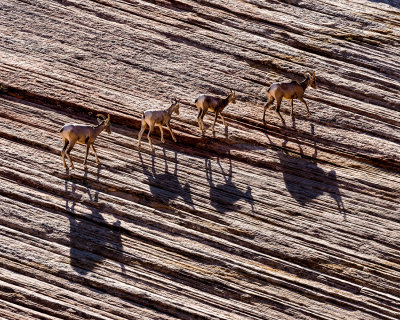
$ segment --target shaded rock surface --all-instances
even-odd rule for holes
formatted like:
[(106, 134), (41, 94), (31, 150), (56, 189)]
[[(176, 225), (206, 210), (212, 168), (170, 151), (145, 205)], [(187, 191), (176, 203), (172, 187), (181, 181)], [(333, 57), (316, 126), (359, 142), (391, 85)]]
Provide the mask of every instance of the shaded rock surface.
[[(400, 319), (400, 144), (400, 63), (400, 6), (397, 1), (260, 1), (203, 1), (23, 0), (0, 0), (0, 318), (13, 319)], [(83, 168), (84, 147), (78, 144), (71, 153), (76, 169), (62, 169), (60, 128), (66, 123), (96, 123), (96, 113), (111, 113), (112, 135), (101, 134), (95, 144), (102, 164), (97, 166), (91, 153), (87, 169)], [(266, 90), (272, 82), (294, 79), (300, 81), (305, 70), (316, 70), (318, 90), (307, 89), (305, 96), (312, 114), (308, 119), (304, 106), (295, 100), (295, 121), (290, 121), (288, 101), (283, 101), (281, 109), (286, 125), (269, 109), (266, 127), (261, 123)], [(158, 128), (153, 135), (154, 155), (144, 134), (141, 154), (136, 147), (142, 109), (167, 107), (175, 96), (182, 101), (180, 116), (174, 116), (171, 124), (179, 142), (174, 143), (165, 129), (166, 143), (160, 144)], [(226, 128), (218, 121), (214, 137), (209, 129), (202, 138), (196, 119), (195, 99), (201, 92), (222, 96), (235, 89), (238, 101), (225, 109)], [(210, 127), (214, 117), (207, 114), (205, 124)]]

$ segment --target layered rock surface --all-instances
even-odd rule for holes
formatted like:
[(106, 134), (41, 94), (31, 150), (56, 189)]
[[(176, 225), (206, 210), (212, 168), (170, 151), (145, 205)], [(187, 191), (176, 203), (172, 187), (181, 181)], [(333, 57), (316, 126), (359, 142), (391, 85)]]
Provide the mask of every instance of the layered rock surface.
[[(0, 317), (7, 319), (398, 319), (400, 315), (400, 151), (400, 66), (399, 62), (400, 12), (398, 1), (264, 1), (258, 0), (236, 1), (128, 1), (98, 0), (94, 1), (0, 0)], [(66, 171), (62, 166), (60, 128), (68, 122), (96, 124), (96, 113), (111, 114), (112, 134), (101, 133), (96, 143), (101, 165), (97, 166), (91, 153), (86, 171), (82, 165), (85, 148), (77, 144), (71, 153), (76, 169)], [(292, 79), (300, 81), (307, 70), (316, 70), (318, 90), (307, 89), (305, 96), (312, 114), (309, 118), (302, 103), (295, 101), (295, 121), (290, 121), (288, 101), (282, 103), (281, 111), (287, 123), (283, 126), (272, 110), (266, 111), (267, 125), (262, 123), (266, 89), (273, 82)], [(167, 107), (174, 97), (181, 99), (180, 115), (173, 116), (172, 127), (179, 142), (173, 143), (166, 129), (166, 144), (160, 142), (158, 128), (153, 135), (154, 155), (143, 136), (141, 153), (136, 147), (142, 109)], [(218, 120), (215, 135), (209, 130), (201, 137), (194, 100), (201, 93), (225, 96), (233, 88), (238, 100), (224, 111), (227, 129)], [(206, 127), (212, 125), (213, 115), (205, 116)]]

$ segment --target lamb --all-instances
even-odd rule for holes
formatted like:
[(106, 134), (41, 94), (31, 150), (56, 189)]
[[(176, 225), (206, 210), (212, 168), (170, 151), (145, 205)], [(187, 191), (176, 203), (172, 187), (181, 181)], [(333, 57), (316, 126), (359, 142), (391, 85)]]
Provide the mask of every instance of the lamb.
[(226, 98), (222, 99), (222, 98), (205, 95), (201, 95), (195, 100), (195, 104), (198, 109), (198, 114), (197, 118), (200, 130), (202, 131), (203, 136), (205, 131), (204, 126), (203, 119), (208, 110), (209, 110), (215, 113), (215, 117), (214, 122), (212, 128), (213, 133), (218, 114), (221, 118), (224, 126), (225, 126), (225, 122), (223, 117), (222, 112), (227, 105), (231, 102), (234, 104), (236, 103), (235, 96), (235, 92), (230, 89), (230, 93)]
[(282, 99), (290, 100), (291, 110), (290, 114), (293, 121), (293, 100), (297, 99), (304, 103), (307, 111), (308, 116), (310, 116), (310, 112), (306, 102), (303, 98), (304, 93), (307, 87), (310, 86), (316, 90), (315, 70), (313, 73), (307, 72), (304, 74), (306, 79), (300, 83), (296, 81), (276, 83), (272, 84), (268, 90), (267, 94), (268, 98), (268, 101), (264, 108), (263, 121), (265, 125), (265, 113), (267, 108), (276, 100), (277, 104), (275, 111), (283, 123), (285, 123), (279, 111)]
[(102, 119), (97, 126), (86, 125), (78, 124), (66, 124), (60, 131), (64, 144), (61, 154), (63, 162), (64, 168), (68, 168), (65, 162), (65, 154), (70, 162), (71, 169), (75, 169), (70, 156), (70, 152), (73, 148), (76, 143), (82, 144), (86, 144), (86, 154), (85, 159), (83, 163), (86, 169), (87, 155), (88, 157), (89, 148), (91, 148), (96, 158), (96, 163), (99, 164), (100, 163), (95, 149), (93, 145), (98, 135), (104, 130), (109, 134), (111, 133), (110, 122), (110, 114), (107, 118), (101, 114), (97, 114), (97, 117), (103, 118)]
[(141, 129), (138, 136), (138, 149), (140, 152), (141, 144), (141, 139), (145, 130), (149, 125), (148, 137), (148, 141), (153, 152), (154, 150), (150, 136), (153, 131), (155, 126), (157, 126), (160, 128), (161, 136), (161, 142), (165, 143), (163, 135), (163, 125), (166, 125), (168, 129), (171, 134), (173, 141), (176, 142), (177, 141), (172, 131), (170, 125), (170, 120), (174, 111), (179, 116), (179, 102), (174, 98), (170, 107), (166, 109), (162, 110), (155, 110), (153, 109), (142, 112)]

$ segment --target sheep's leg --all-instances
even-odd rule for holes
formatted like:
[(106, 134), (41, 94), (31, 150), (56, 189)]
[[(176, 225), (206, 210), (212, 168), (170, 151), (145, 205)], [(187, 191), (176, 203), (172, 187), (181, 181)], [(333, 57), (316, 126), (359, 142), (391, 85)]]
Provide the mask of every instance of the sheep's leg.
[(292, 121), (294, 117), (293, 114), (293, 99), (290, 99), (291, 110), (290, 114)]
[(200, 118), (201, 120), (201, 127), (202, 133), (204, 136), (205, 132), (204, 125), (204, 120), (203, 122), (204, 117), (208, 110), (202, 109), (202, 113)]
[(90, 145), (90, 146), (94, 154), (96, 159), (96, 163), (99, 164), (100, 164), (99, 160), (98, 159), (97, 153), (95, 149), (93, 144)]
[(141, 139), (144, 132), (147, 127), (147, 123), (143, 120), (142, 119), (141, 128), (141, 129), (138, 136), (138, 148), (140, 151), (141, 143)]
[(149, 126), (148, 139), (150, 146), (152, 150), (153, 151), (154, 151), (154, 147), (153, 147), (151, 138), (150, 137), (151, 134), (154, 129), (154, 124), (150, 124)]
[(63, 138), (64, 144), (63, 148), (61, 152), (62, 159), (64, 168), (67, 168), (67, 166), (65, 162), (65, 152), (68, 146), (69, 142), (67, 139)]
[(70, 141), (69, 146), (65, 154), (67, 157), (70, 163), (70, 164), (71, 169), (74, 169), (74, 166), (71, 159), (70, 154), (70, 153), (74, 146), (76, 142), (77, 141)]
[(303, 97), (299, 97), (298, 99), (302, 102), (303, 102), (305, 106), (307, 111), (307, 115), (310, 116), (311, 114), (310, 112), (307, 104)]
[(201, 109), (199, 109), (198, 118), (197, 117), (198, 121), (199, 127), (202, 132), (203, 136), (204, 134), (204, 128), (203, 119), (204, 115), (204, 111), (201, 107)]
[(205, 130), (204, 125), (203, 116), (201, 119), (201, 124), (202, 128), (201, 128), (203, 136), (205, 134)]
[(273, 103), (275, 99), (271, 96), (269, 96), (267, 103), (264, 107), (263, 122), (265, 124), (266, 124), (265, 117), (266, 111)]
[(160, 125), (158, 125), (160, 129), (161, 137), (161, 142), (164, 143), (165, 143), (165, 141), (163, 135), (163, 128), (161, 123)]
[(222, 120), (224, 126), (226, 126), (224, 119), (221, 112), (220, 114), (219, 112), (219, 115)]
[(201, 120), (202, 109), (197, 110), (199, 111), (198, 114), (197, 118), (200, 130), (202, 130), (201, 125), (200, 118)]
[(87, 159), (89, 151), (90, 145), (88, 142), (86, 145), (86, 150), (85, 159), (83, 163), (84, 167), (86, 167)]
[(278, 99), (277, 100), (277, 105), (275, 111), (279, 117), (282, 123), (284, 124), (284, 120), (281, 115), (280, 112), (279, 112), (282, 100), (282, 98)]
[(170, 126), (170, 124), (168, 121), (167, 124), (166, 124), (169, 131), (171, 135), (174, 142), (177, 142), (177, 140), (174, 135)]

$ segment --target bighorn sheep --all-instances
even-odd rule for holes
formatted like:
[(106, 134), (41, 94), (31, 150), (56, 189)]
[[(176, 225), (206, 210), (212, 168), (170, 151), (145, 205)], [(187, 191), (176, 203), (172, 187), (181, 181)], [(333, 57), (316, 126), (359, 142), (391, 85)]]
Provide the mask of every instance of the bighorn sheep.
[(236, 103), (235, 96), (235, 92), (230, 89), (230, 93), (226, 98), (222, 99), (222, 98), (205, 95), (201, 95), (195, 100), (195, 104), (198, 109), (198, 116), (197, 118), (200, 130), (204, 136), (204, 131), (205, 133), (203, 119), (208, 110), (209, 110), (215, 113), (215, 117), (212, 129), (213, 133), (218, 114), (221, 118), (224, 126), (225, 126), (225, 122), (223, 117), (221, 113), (227, 105), (231, 102), (234, 104)]
[(179, 102), (174, 98), (170, 107), (166, 109), (162, 110), (153, 110), (153, 109), (142, 112), (141, 129), (138, 136), (138, 146), (139, 152), (141, 145), (141, 139), (145, 130), (149, 125), (148, 137), (148, 141), (153, 152), (154, 150), (150, 136), (155, 126), (157, 126), (160, 128), (161, 136), (161, 142), (164, 143), (165, 141), (163, 137), (163, 125), (166, 125), (168, 129), (171, 134), (173, 141), (176, 142), (177, 141), (172, 131), (170, 125), (170, 120), (174, 111), (179, 116)]
[(71, 170), (74, 166), (70, 157), (70, 152), (73, 148), (76, 143), (82, 144), (86, 144), (86, 154), (85, 159), (83, 164), (86, 168), (86, 163), (89, 150), (89, 146), (92, 150), (96, 158), (96, 162), (99, 164), (100, 163), (98, 159), (96, 151), (93, 145), (98, 135), (104, 130), (109, 134), (111, 133), (110, 124), (110, 115), (106, 118), (103, 114), (99, 114), (96, 116), (102, 118), (102, 119), (97, 126), (86, 125), (76, 124), (66, 124), (60, 131), (64, 144), (61, 154), (64, 166), (64, 168), (68, 168), (65, 162), (65, 155), (66, 155), (70, 163)]
[(268, 101), (264, 108), (263, 121), (265, 125), (265, 113), (267, 108), (276, 100), (277, 104), (275, 111), (283, 123), (285, 123), (279, 111), (282, 99), (286, 100), (290, 100), (291, 110), (290, 116), (293, 120), (293, 99), (297, 99), (304, 103), (307, 110), (308, 117), (311, 115), (306, 102), (303, 98), (304, 93), (307, 87), (310, 86), (316, 90), (315, 70), (313, 73), (307, 72), (303, 75), (307, 78), (300, 83), (296, 81), (276, 83), (272, 84), (269, 88), (267, 93)]

